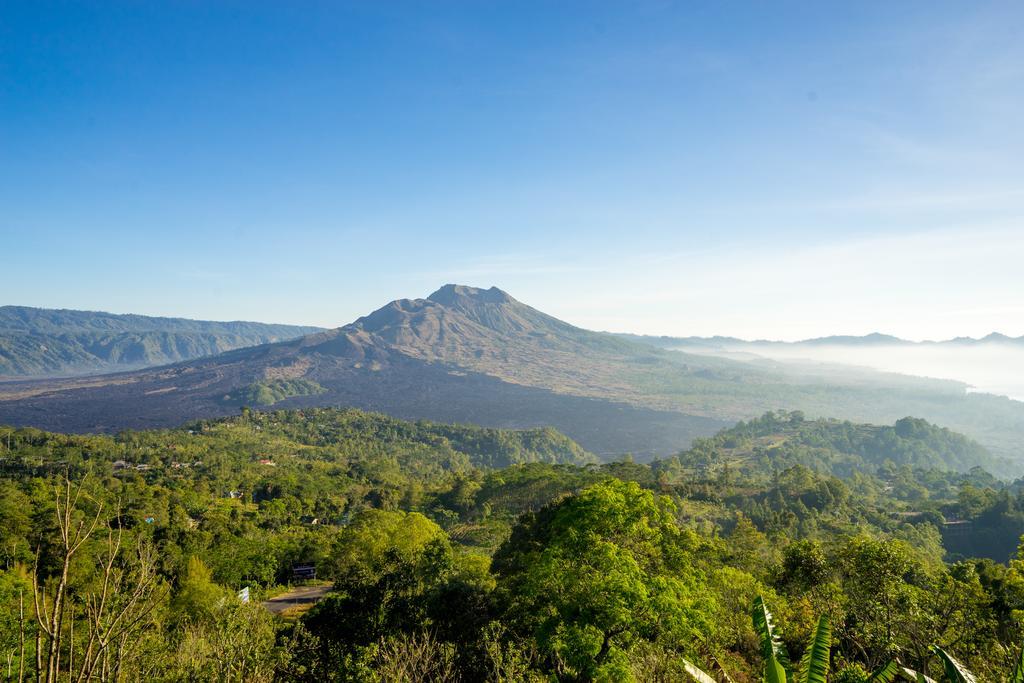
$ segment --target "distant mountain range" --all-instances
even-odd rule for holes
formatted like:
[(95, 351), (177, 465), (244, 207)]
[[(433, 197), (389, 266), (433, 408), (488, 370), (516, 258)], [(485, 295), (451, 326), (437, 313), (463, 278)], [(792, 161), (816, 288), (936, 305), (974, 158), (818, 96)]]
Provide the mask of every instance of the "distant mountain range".
[(148, 367), (192, 359), (244, 347), (291, 339), (318, 331), (322, 328), (243, 322), (215, 322), (70, 310), (59, 310), (14, 306), (0, 306), (0, 377), (61, 376), (87, 374)]
[(762, 366), (703, 354), (667, 350), (616, 335), (584, 330), (540, 312), (500, 290), (446, 285), (425, 299), (399, 299), (344, 327), (157, 368), (88, 378), (0, 383), (0, 423), (36, 426), (59, 431), (101, 431), (178, 425), (189, 419), (233, 414), (243, 405), (266, 408), (346, 405), (404, 417), (505, 427), (554, 426), (590, 451), (605, 456), (631, 452), (642, 458), (675, 453), (697, 437), (709, 435), (730, 424), (777, 408), (798, 409), (809, 415), (887, 424), (910, 414), (961, 431), (979, 440), (999, 457), (1020, 457), (1024, 440), (1024, 404), (986, 395), (967, 395), (962, 383), (831, 368), (795, 371), (787, 367)]
[(681, 337), (642, 335), (619, 333), (615, 335), (622, 338), (663, 348), (710, 348), (733, 349), (745, 347), (774, 346), (800, 347), (839, 346), (863, 347), (870, 346), (920, 346), (924, 347), (998, 344), (1019, 345), (1024, 348), (1024, 336), (1012, 337), (1000, 333), (994, 332), (980, 338), (962, 337), (939, 341), (913, 341), (877, 332), (861, 336), (845, 335), (836, 335), (790, 342), (763, 339), (749, 340), (725, 336), (701, 337), (697, 336)]

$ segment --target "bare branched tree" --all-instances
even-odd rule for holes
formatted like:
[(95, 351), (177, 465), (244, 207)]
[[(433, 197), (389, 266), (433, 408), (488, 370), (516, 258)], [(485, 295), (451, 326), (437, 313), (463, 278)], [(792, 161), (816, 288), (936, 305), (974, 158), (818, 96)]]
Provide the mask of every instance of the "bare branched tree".
[(60, 538), (61, 568), (49, 605), (47, 605), (47, 590), (39, 582), (38, 557), (32, 576), (35, 613), (39, 628), (37, 639), (37, 680), (56, 683), (61, 667), (60, 659), (65, 619), (69, 611), (67, 605), (67, 592), (70, 566), (74, 557), (98, 526), (103, 508), (102, 504), (98, 505), (95, 513), (90, 522), (88, 517), (83, 517), (75, 523), (75, 515), (85, 482), (80, 483), (73, 492), (70, 479), (65, 475), (63, 488), (59, 485), (54, 486), (55, 511)]
[[(107, 526), (107, 539), (97, 563), (98, 575), (93, 588), (75, 596), (69, 595), (69, 572), (72, 561), (100, 525), (104, 508), (99, 502), (93, 515), (79, 514), (79, 504), (83, 497), (84, 481), (74, 488), (66, 474), (63, 484), (54, 487), (55, 512), (58, 526), (60, 571), (52, 585), (45, 585), (39, 577), (38, 554), (32, 580), (35, 615), (39, 627), (36, 636), (36, 678), (39, 683), (56, 683), (62, 676), (75, 683), (90, 681), (119, 681), (125, 678), (125, 658), (132, 654), (132, 645), (148, 624), (160, 597), (154, 554), (151, 545), (138, 543), (134, 556), (126, 561), (123, 555), (123, 523), (118, 514), (113, 517)], [(87, 634), (75, 662), (74, 631), (76, 611), (80, 613)], [(63, 642), (67, 643), (67, 662), (62, 662)]]
[(129, 567), (119, 567), (117, 561), (121, 550), (122, 532), (119, 524), (117, 531), (109, 531), (104, 560), (101, 566), (102, 578), (99, 589), (84, 596), (85, 613), (88, 636), (84, 645), (83, 660), (73, 680), (77, 683), (90, 680), (99, 673), (100, 680), (109, 680), (105, 672), (111, 671), (111, 657), (113, 671), (122, 671), (124, 655), (130, 651), (127, 646), (136, 634), (143, 628), (156, 605), (157, 582), (156, 565), (152, 546), (139, 543), (134, 560)]
[(177, 656), (177, 664), (190, 680), (215, 680), (230, 683), (265, 683), (273, 680), (277, 661), (274, 651), (274, 630), (272, 617), (258, 604), (239, 604), (229, 601), (217, 609), (211, 620), (200, 620), (187, 624), (183, 630)]
[(375, 672), (383, 681), (392, 681), (403, 683), (453, 683), (459, 680), (455, 665), (455, 647), (449, 643), (439, 642), (429, 631), (418, 634), (394, 636), (381, 640), (373, 664)]
[(19, 664), (18, 679), (19, 683), (24, 682), (25, 666), (25, 636), (26, 624), (24, 602), (24, 594), (22, 590), (19, 593)]

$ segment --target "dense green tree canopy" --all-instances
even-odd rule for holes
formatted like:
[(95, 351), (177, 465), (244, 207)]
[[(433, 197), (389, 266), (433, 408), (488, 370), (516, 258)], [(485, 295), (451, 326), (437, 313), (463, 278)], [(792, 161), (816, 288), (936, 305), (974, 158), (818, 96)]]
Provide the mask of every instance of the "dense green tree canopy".
[[(123, 680), (301, 680), (686, 681), (687, 665), (752, 681), (764, 670), (763, 642), (749, 609), (759, 595), (773, 612), (774, 636), (791, 653), (794, 673), (828, 626), (833, 680), (858, 681), (893, 658), (935, 679), (945, 667), (937, 646), (985, 680), (998, 680), (1011, 670), (1024, 626), (1024, 484), (999, 481), (985, 471), (916, 466), (958, 440), (914, 420), (879, 429), (776, 413), (738, 427), (665, 461), (594, 464), (580, 448), (552, 430), (508, 431), (409, 422), (349, 410), (246, 412), (235, 418), (197, 423), (182, 429), (99, 436), (0, 428), (0, 649), (12, 668), (35, 671), (38, 634), (42, 666), (83, 667), (91, 648), (124, 671)], [(258, 603), (288, 586), (294, 566), (307, 564), (333, 588), (324, 600), (273, 616)], [(131, 647), (96, 650), (116, 605), (128, 605), (132, 618)], [(58, 593), (67, 611), (56, 640), (35, 616), (34, 593), (52, 610)], [(61, 510), (94, 531), (67, 562)], [(118, 585), (102, 614), (94, 617), (96, 598), (111, 580)], [(61, 498), (64, 471), (72, 481), (74, 505)]]
[(636, 483), (614, 480), (594, 485), (521, 521), (495, 556), (494, 567), (507, 619), (525, 636), (533, 637), (552, 668), (564, 679), (629, 679), (629, 652), (641, 640), (676, 643), (687, 642), (711, 620), (700, 602), (705, 580), (692, 561), (700, 546), (699, 538), (676, 525), (672, 502), (640, 488)]

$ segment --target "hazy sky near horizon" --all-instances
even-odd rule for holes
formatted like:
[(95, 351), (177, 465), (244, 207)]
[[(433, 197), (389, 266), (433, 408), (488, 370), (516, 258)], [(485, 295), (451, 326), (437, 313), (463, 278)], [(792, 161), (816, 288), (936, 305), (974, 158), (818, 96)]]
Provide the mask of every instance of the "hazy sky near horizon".
[(657, 334), (789, 339), (880, 331), (914, 339), (1024, 333), (1024, 8), (1020, 2), (693, 3), (653, 2), (77, 2), (9, 1), (0, 4), (0, 303), (206, 318), (341, 325), (395, 298), (423, 296), (447, 282), (499, 287), (542, 310), (589, 328)]

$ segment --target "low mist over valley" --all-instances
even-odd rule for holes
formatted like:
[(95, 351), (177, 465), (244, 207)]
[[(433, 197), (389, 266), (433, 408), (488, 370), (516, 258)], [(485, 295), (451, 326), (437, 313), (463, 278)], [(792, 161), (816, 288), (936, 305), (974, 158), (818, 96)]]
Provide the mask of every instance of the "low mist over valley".
[(655, 338), (662, 347), (697, 354), (701, 353), (754, 363), (767, 359), (791, 363), (812, 372), (818, 364), (845, 365), (891, 373), (950, 380), (964, 383), (967, 391), (988, 393), (1024, 402), (1024, 338), (1013, 338), (995, 333), (981, 339), (963, 338), (940, 342), (911, 342), (884, 335), (870, 335), (863, 337), (830, 337), (794, 343), (738, 340), (726, 338)]
[(1024, 340), (1015, 343), (987, 342), (956, 344), (921, 344), (858, 346), (824, 344), (819, 346), (787, 347), (783, 345), (759, 345), (754, 353), (768, 358), (793, 362), (836, 363), (865, 367), (888, 372), (960, 381), (968, 385), (968, 390), (1004, 396), (1024, 402)]

